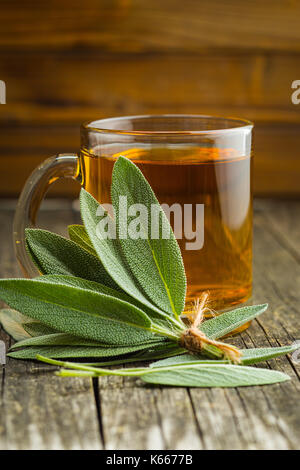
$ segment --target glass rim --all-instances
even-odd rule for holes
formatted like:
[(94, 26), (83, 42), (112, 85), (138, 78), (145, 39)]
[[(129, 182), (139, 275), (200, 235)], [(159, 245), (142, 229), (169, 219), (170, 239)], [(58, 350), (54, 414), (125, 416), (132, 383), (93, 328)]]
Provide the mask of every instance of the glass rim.
[[(190, 136), (218, 134), (222, 134), (230, 132), (237, 132), (248, 129), (251, 130), (254, 126), (253, 122), (242, 118), (195, 114), (147, 114), (143, 115), (132, 115), (116, 117), (104, 118), (91, 121), (86, 121), (81, 124), (81, 129), (88, 132), (95, 132), (103, 134), (133, 135), (144, 136), (156, 136), (177, 135)], [(217, 121), (227, 121), (237, 125), (231, 127), (202, 130), (154, 130), (156, 131), (138, 130), (112, 129), (103, 127), (95, 127), (95, 123), (107, 123), (116, 121), (146, 119), (168, 118), (199, 119), (209, 119)]]

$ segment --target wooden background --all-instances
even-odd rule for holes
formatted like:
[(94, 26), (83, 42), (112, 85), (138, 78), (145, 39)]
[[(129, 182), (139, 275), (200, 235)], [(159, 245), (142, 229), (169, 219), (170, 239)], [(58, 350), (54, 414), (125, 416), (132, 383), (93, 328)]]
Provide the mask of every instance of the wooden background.
[[(26, 178), (34, 167), (45, 158), (59, 152), (77, 151), (79, 144), (79, 126), (82, 121), (104, 117), (141, 113), (199, 113), (243, 117), (256, 121), (254, 186), (256, 195), (294, 197), (300, 194), (300, 107), (291, 103), (291, 83), (300, 77), (300, 2), (296, 0), (253, 0), (247, 3), (236, 0), (42, 0), (0, 0), (0, 78), (7, 83), (7, 105), (0, 105), (0, 120), (1, 196), (14, 196), (19, 192)], [(64, 184), (56, 187), (55, 194), (75, 194), (76, 187)]]

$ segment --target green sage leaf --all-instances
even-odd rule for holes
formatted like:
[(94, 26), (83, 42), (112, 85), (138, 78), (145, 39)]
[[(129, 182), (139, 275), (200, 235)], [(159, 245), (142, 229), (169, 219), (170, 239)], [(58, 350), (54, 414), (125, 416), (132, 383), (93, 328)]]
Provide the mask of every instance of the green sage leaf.
[(290, 380), (289, 376), (281, 372), (268, 369), (248, 367), (244, 366), (210, 364), (204, 365), (199, 365), (186, 365), (153, 369), (156, 372), (143, 374), (139, 377), (147, 383), (176, 386), (185, 387), (236, 387), (271, 384)]
[[(135, 164), (125, 157), (119, 157), (114, 166), (112, 175), (111, 196), (116, 215), (119, 239), (123, 253), (132, 272), (145, 292), (152, 302), (164, 311), (178, 318), (184, 309), (186, 288), (186, 280), (183, 262), (179, 246), (170, 226), (169, 222), (148, 182)], [(139, 205), (140, 214), (138, 218), (140, 238), (132, 238), (129, 233), (130, 227), (127, 222), (127, 208), (134, 205)], [(163, 237), (163, 230), (167, 230), (168, 238)], [(154, 227), (158, 230), (155, 236), (152, 232)], [(126, 217), (121, 216), (125, 209)], [(155, 207), (157, 214), (152, 213)], [(126, 209), (123, 203), (126, 199)]]
[(148, 368), (134, 368), (110, 370), (96, 367), (91, 365), (59, 361), (38, 355), (37, 359), (47, 363), (67, 368), (60, 371), (57, 375), (64, 376), (81, 376), (83, 372), (89, 373), (88, 376), (98, 377), (107, 375), (139, 377), (147, 383), (185, 387), (236, 387), (271, 384), (290, 380), (289, 376), (281, 372), (268, 369), (257, 368), (226, 364), (193, 364), (177, 365), (172, 367)]
[(239, 308), (229, 311), (223, 313), (209, 320), (203, 322), (200, 326), (201, 331), (203, 331), (209, 338), (214, 339), (220, 338), (233, 331), (261, 314), (268, 308), (268, 304), (260, 304), (262, 305), (247, 306)]
[(68, 231), (70, 239), (77, 244), (82, 248), (97, 258), (97, 254), (93, 247), (86, 230), (84, 226), (80, 225), (71, 225), (69, 226), (68, 227)]
[(66, 238), (45, 230), (37, 229), (26, 229), (26, 238), (27, 248), (32, 258), (39, 270), (43, 274), (54, 274), (78, 276), (82, 278), (95, 281), (119, 290), (118, 286), (109, 275), (98, 258), (92, 255), (72, 241)]
[(0, 296), (7, 304), (21, 312), (59, 331), (81, 337), (111, 344), (132, 345), (136, 343), (143, 343), (151, 337), (151, 330), (152, 324), (150, 318), (140, 309), (116, 297), (72, 286), (60, 284), (53, 284), (54, 281), (19, 279), (0, 280)]
[(15, 359), (35, 359), (38, 354), (39, 354), (53, 358), (85, 358), (114, 357), (126, 355), (150, 347), (147, 345), (137, 345), (135, 346), (102, 347), (94, 346), (42, 346), (28, 347), (24, 349), (16, 350), (8, 353), (7, 355)]
[(102, 362), (96, 362), (90, 363), (90, 365), (102, 367), (104, 366), (119, 365), (127, 363), (138, 362), (146, 362), (158, 359), (171, 357), (186, 352), (184, 350), (174, 343), (170, 342), (165, 344), (157, 344), (149, 345), (149, 349), (142, 351), (138, 351), (132, 354), (128, 357), (110, 360), (110, 359), (106, 360)]
[[(100, 205), (88, 192), (81, 188), (80, 196), (81, 214), (87, 232), (97, 254), (106, 270), (110, 273), (110, 275), (123, 291), (150, 309), (161, 315), (162, 312), (145, 296), (132, 273), (122, 253), (120, 244), (117, 239), (110, 237), (106, 238), (97, 236), (97, 227), (98, 221), (97, 210)], [(113, 225), (115, 221), (111, 220), (111, 224)]]
[(264, 348), (242, 349), (242, 363), (248, 365), (255, 364), (259, 362), (270, 360), (274, 358), (292, 353), (300, 347), (296, 345), (288, 345), (288, 346)]
[[(265, 361), (284, 355), (291, 353), (298, 349), (299, 349), (299, 345), (288, 345), (290, 346), (263, 348), (259, 348), (241, 349), (242, 354), (241, 363), (244, 365), (250, 365)], [(198, 356), (189, 354), (180, 355), (164, 359), (156, 362), (150, 365), (151, 368), (159, 367), (163, 367), (175, 365), (185, 364), (212, 363), (212, 361), (202, 356)], [(218, 360), (214, 363), (225, 364), (229, 362), (225, 360)]]
[(55, 284), (63, 284), (106, 294), (123, 300), (135, 306), (144, 311), (158, 328), (167, 332), (169, 330), (177, 331), (180, 325), (175, 324), (173, 319), (163, 312), (153, 310), (145, 306), (135, 299), (127, 294), (123, 291), (117, 291), (113, 289), (96, 282), (83, 279), (79, 277), (56, 275), (45, 275), (36, 279), (40, 281), (51, 282)]
[(97, 343), (97, 342), (64, 333), (53, 333), (51, 334), (32, 337), (24, 340), (19, 341), (13, 345), (10, 349), (18, 349), (22, 347), (35, 346), (93, 346), (104, 347), (108, 346), (107, 344)]
[(50, 327), (37, 321), (29, 321), (27, 322), (22, 324), (23, 327), (26, 332), (32, 337), (42, 336), (51, 334), (55, 334), (58, 332), (54, 328), (50, 328)]

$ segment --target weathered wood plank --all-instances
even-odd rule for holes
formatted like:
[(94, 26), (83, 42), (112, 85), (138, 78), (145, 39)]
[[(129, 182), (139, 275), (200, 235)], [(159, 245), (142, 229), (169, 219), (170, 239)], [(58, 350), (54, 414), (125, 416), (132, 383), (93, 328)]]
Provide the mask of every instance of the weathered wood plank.
[[(255, 242), (254, 246), (255, 250), (254, 279), (254, 301), (266, 301), (270, 303), (270, 307), (266, 314), (258, 321), (263, 325), (269, 337), (289, 337), (297, 340), (297, 334), (300, 338), (299, 326), (300, 276), (300, 264), (284, 243), (283, 238), (279, 239), (277, 235), (278, 230), (283, 230), (283, 225), (280, 218), (277, 219), (276, 227), (282, 226), (274, 232), (273, 225), (269, 223), (268, 211), (257, 211), (256, 216), (255, 233), (254, 238)], [(274, 220), (276, 217), (276, 209), (275, 207)]]
[(101, 448), (95, 404), (91, 382), (79, 379), (68, 381), (60, 379), (53, 374), (53, 367), (44, 372), (42, 367), (27, 363), (9, 360), (6, 370), (1, 417), (0, 448), (12, 450), (21, 449), (32, 450), (97, 449)]
[[(258, 205), (259, 211), (256, 215), (256, 260), (254, 276), (255, 282), (255, 297), (256, 301), (264, 295), (270, 306), (269, 312), (258, 320), (252, 335), (256, 344), (261, 343), (263, 337), (264, 344), (276, 345), (289, 343), (300, 338), (299, 321), (300, 281), (299, 240), (297, 236), (299, 228), (299, 215), (300, 203), (287, 201), (277, 203), (261, 201)], [(273, 412), (273, 416), (282, 435), (286, 436), (290, 448), (298, 448), (300, 439), (300, 406), (297, 398), (300, 387), (300, 365), (284, 359), (277, 359), (276, 362), (280, 369), (290, 374), (293, 379), (292, 382), (281, 384), (270, 391), (266, 390), (266, 394)]]
[[(237, 450), (244, 449), (265, 449), (274, 446), (276, 440), (276, 445), (286, 446), (286, 440), (273, 428), (269, 429), (269, 414), (266, 400), (262, 392), (262, 387), (258, 387), (252, 388), (250, 387), (246, 389), (241, 388), (237, 389), (215, 389), (207, 390), (191, 389), (191, 397), (199, 424), (204, 427), (203, 438), (206, 449), (213, 449), (224, 450), (233, 449)], [(250, 393), (250, 398), (255, 395), (258, 405), (249, 411), (249, 405), (244, 396), (246, 392)], [(240, 337), (232, 340), (238, 347), (245, 347), (245, 344)]]
[[(25, 54), (15, 54), (0, 52), (1, 66), (1, 79), (7, 83), (7, 105), (1, 108), (0, 118), (4, 126), (13, 123), (42, 125), (57, 124), (79, 124), (83, 121), (116, 115), (171, 112), (238, 116), (261, 122), (293, 123), (299, 125), (300, 120), (298, 107), (291, 102), (292, 91), (291, 84), (300, 75), (299, 54), (290, 53), (266, 55), (254, 53), (245, 55), (239, 53), (223, 51), (217, 54), (204, 53), (200, 55), (130, 55), (106, 56), (98, 52), (70, 54), (64, 53), (29, 52)], [(43, 70), (43, 74), (30, 73), (24, 74), (25, 69)], [(63, 136), (63, 128), (58, 133), (58, 139)]]
[(116, 377), (104, 377), (99, 380), (99, 396), (104, 439), (106, 449), (202, 449), (202, 444), (187, 390), (183, 389), (165, 388), (146, 386), (141, 381), (128, 378)]
[(300, 200), (282, 200), (278, 199), (274, 200), (267, 199), (258, 201), (257, 207), (262, 211), (264, 216), (267, 219), (273, 235), (278, 239), (279, 243), (284, 245), (286, 249), (288, 249), (294, 258), (300, 262), (300, 225), (299, 221), (300, 213)]
[[(291, 103), (291, 83), (300, 74), (299, 55), (290, 53), (266, 55), (256, 53), (245, 55), (233, 53), (190, 55), (103, 56), (97, 52), (83, 53), (44, 53), (32, 51), (17, 57), (10, 53), (0, 53), (2, 78), (7, 82), (7, 104), (0, 108), (2, 177), (1, 194), (7, 196), (17, 194), (33, 168), (47, 157), (60, 152), (77, 152), (79, 148), (79, 127), (81, 122), (104, 117), (128, 114), (187, 113), (240, 116), (255, 121), (254, 174), (254, 190), (257, 195), (276, 195), (284, 194), (292, 196), (299, 194), (299, 182), (300, 166), (298, 138), (300, 125), (299, 107)], [(53, 194), (74, 194), (74, 186), (68, 181), (54, 187)], [(23, 74), (26, 68), (34, 70), (44, 69), (43, 76), (33, 73)]]
[[(255, 240), (254, 302), (258, 302), (264, 299), (270, 303), (269, 311), (256, 322), (243, 336), (251, 338), (251, 343), (256, 346), (286, 344), (300, 337), (299, 327), (300, 273), (299, 263), (291, 251), (287, 242), (293, 217), (300, 207), (299, 202), (292, 203), (290, 211), (290, 201), (282, 203), (281, 214), (276, 204), (263, 202), (257, 204), (261, 210), (256, 213)], [(263, 416), (271, 432), (272, 427), (277, 428), (277, 432), (272, 432), (272, 437), (266, 439), (267, 432), (263, 434), (265, 444), (274, 448), (298, 448), (300, 437), (300, 406), (297, 398), (300, 386), (299, 379), (300, 367), (285, 358), (270, 361), (270, 366), (286, 372), (292, 377), (292, 381), (263, 389), (268, 406), (264, 414), (262, 409), (259, 416)], [(253, 417), (253, 411), (258, 409), (262, 403), (250, 389), (240, 391), (248, 408), (249, 414)], [(296, 237), (291, 237), (294, 241), (296, 250)], [(298, 225), (295, 218), (292, 223)], [(277, 237), (279, 233), (283, 234), (281, 238)], [(284, 217), (282, 212), (287, 212)]]
[(136, 381), (120, 377), (104, 377), (99, 380), (99, 395), (104, 442), (106, 449), (164, 449), (164, 440), (160, 423), (159, 415), (156, 406), (156, 397), (159, 390), (137, 386)]
[[(269, 389), (268, 387), (260, 387), (262, 392), (260, 400), (253, 389), (241, 389), (240, 394), (243, 399), (249, 415), (252, 416), (257, 413), (269, 432), (262, 432), (261, 441), (265, 448), (270, 449), (298, 449), (300, 436), (300, 406), (297, 398), (299, 394), (300, 387), (299, 376), (299, 367), (292, 363), (290, 358), (279, 358), (275, 360), (268, 361), (268, 366), (274, 369), (280, 370), (290, 375), (293, 381), (273, 386)], [(248, 347), (271, 346), (285, 345), (291, 343), (291, 339), (285, 337), (284, 333), (281, 338), (266, 337), (264, 327), (262, 322), (263, 318), (257, 322), (254, 322), (253, 326), (249, 331), (243, 335), (245, 343)], [(268, 434), (272, 435), (271, 439)]]
[(271, 0), (253, 1), (249, 4), (232, 0), (227, 1), (207, 0), (199, 2), (192, 0), (185, 0), (184, 4), (179, 0), (150, 1), (133, 0), (129, 2), (118, 0), (93, 0), (83, 3), (78, 0), (69, 0), (64, 2), (64, 9), (58, 0), (46, 2), (11, 0), (2, 0), (0, 46), (7, 49), (24, 48), (71, 49), (97, 48), (109, 51), (185, 51), (197, 51), (210, 48), (238, 48), (242, 50), (257, 49), (270, 51), (275, 49), (299, 51), (299, 3), (286, 0), (277, 2)]
[(237, 391), (233, 390), (213, 389), (209, 390), (205, 389), (190, 389), (191, 399), (195, 410), (195, 414), (202, 432), (202, 437), (204, 444), (204, 449), (212, 450), (243, 449), (247, 448), (247, 443), (251, 438), (246, 421), (247, 417), (241, 403), (235, 404)]
[[(268, 362), (270, 366), (288, 373), (292, 378), (291, 382), (264, 387), (229, 389), (225, 391), (219, 390), (191, 390), (191, 396), (199, 423), (205, 422), (204, 443), (207, 449), (297, 449), (300, 441), (300, 409), (298, 397), (300, 384), (299, 379), (300, 366), (292, 363), (290, 359), (282, 358)], [(255, 223), (254, 290), (253, 303), (269, 302), (270, 306), (268, 311), (235, 341), (244, 347), (263, 347), (289, 343), (300, 338), (299, 327), (299, 295), (300, 266), (286, 242), (292, 222), (298, 226), (295, 216), (300, 207), (300, 203), (293, 203), (289, 211), (289, 202), (282, 203), (282, 212), (287, 211), (282, 224), (280, 215), (277, 211), (277, 203), (260, 201), (256, 204)], [(299, 228), (294, 228), (292, 237), (293, 249), (296, 250), (296, 238)], [(278, 230), (282, 235), (282, 239), (277, 238)], [(271, 218), (273, 225), (268, 224)]]
[(286, 125), (280, 126), (263, 126), (257, 125), (254, 129), (254, 148), (253, 152), (254, 156), (253, 187), (255, 196), (282, 197), (299, 197), (300, 192), (299, 177), (300, 173), (299, 169), (300, 159), (298, 158), (299, 146), (297, 142), (299, 139), (299, 131), (298, 126), (290, 126)]
[[(91, 382), (77, 378), (70, 380), (64, 380), (57, 377), (53, 374), (53, 368), (48, 368), (43, 365), (9, 359), (5, 369), (5, 374), (1, 389), (0, 404), (0, 449), (99, 449), (103, 446), (100, 437), (95, 399)], [(0, 210), (1, 220), (0, 232), (1, 242), (0, 250), (1, 258), (1, 277), (11, 277), (17, 275), (17, 266), (13, 254), (11, 236), (12, 210)], [(59, 205), (55, 210), (42, 212), (40, 219), (41, 225), (59, 232), (65, 232), (66, 224), (73, 221), (71, 210), (59, 211)]]
[(156, 403), (160, 418), (160, 423), (165, 442), (165, 448), (169, 450), (172, 449), (176, 450), (185, 449), (192, 450), (203, 449), (203, 430), (198, 424), (196, 420), (194, 410), (190, 398), (188, 390), (181, 388), (177, 388), (161, 387), (158, 392)]

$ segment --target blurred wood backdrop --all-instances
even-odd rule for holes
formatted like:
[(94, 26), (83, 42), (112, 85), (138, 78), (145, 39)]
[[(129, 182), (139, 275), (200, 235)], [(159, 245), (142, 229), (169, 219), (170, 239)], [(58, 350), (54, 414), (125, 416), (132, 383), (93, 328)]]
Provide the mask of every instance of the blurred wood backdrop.
[[(59, 152), (77, 151), (79, 146), (79, 126), (82, 121), (98, 118), (132, 114), (157, 113), (194, 113), (244, 117), (255, 121), (255, 161), (254, 184), (256, 194), (293, 197), (300, 194), (300, 107), (291, 103), (291, 83), (300, 77), (300, 2), (296, 0), (253, 0), (247, 3), (235, 0), (40, 0), (0, 0), (0, 78), (7, 83), (7, 105), (0, 105), (0, 121), (1, 195), (12, 196), (19, 192), (26, 178), (35, 166), (47, 157)], [(64, 184), (56, 187), (56, 194), (75, 194), (76, 187)]]

